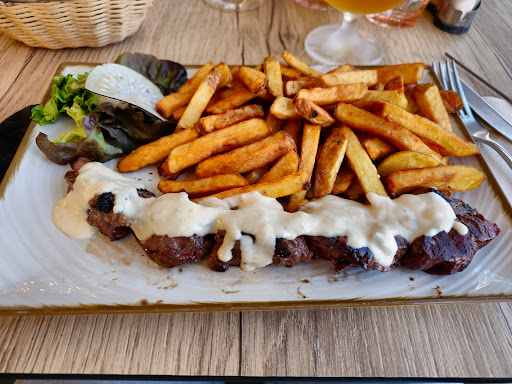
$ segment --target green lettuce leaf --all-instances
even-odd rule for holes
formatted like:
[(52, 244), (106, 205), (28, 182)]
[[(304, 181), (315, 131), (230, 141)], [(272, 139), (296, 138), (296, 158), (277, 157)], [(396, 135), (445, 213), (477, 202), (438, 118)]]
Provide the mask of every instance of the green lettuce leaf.
[[(56, 141), (50, 141), (46, 134), (40, 133), (35, 142), (48, 159), (58, 164), (63, 165), (80, 157), (84, 156), (96, 161), (104, 162), (131, 152), (139, 146), (155, 140), (174, 131), (175, 123), (161, 121), (140, 111), (136, 107), (116, 108), (103, 98), (85, 90), (84, 85), (88, 73), (74, 77), (70, 75), (54, 77), (52, 88), (52, 97), (46, 104), (37, 106), (32, 109), (32, 119), (43, 125), (53, 123), (63, 114), (70, 116), (76, 122), (76, 128), (64, 134)], [(159, 87), (165, 95), (176, 91), (187, 79), (186, 69), (180, 64), (165, 60), (159, 60), (150, 55), (126, 53), (120, 56), (116, 62), (135, 70), (145, 76)]]
[(52, 88), (52, 95), (50, 100), (44, 105), (39, 105), (33, 108), (31, 118), (36, 121), (41, 125), (53, 123), (59, 118), (62, 113), (67, 113), (70, 109), (75, 108), (72, 112), (75, 116), (78, 108), (82, 110), (82, 114), (85, 116), (99, 104), (95, 95), (85, 90), (84, 85), (87, 74), (76, 76), (76, 78), (72, 75), (60, 76), (56, 76), (53, 81)]

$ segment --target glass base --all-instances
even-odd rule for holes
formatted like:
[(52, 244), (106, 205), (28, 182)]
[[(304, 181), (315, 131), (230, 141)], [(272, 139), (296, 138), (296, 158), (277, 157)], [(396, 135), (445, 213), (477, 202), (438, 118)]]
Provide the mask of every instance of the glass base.
[(308, 55), (314, 60), (321, 64), (328, 65), (341, 65), (345, 64), (362, 65), (375, 65), (381, 63), (383, 56), (383, 48), (380, 42), (364, 31), (359, 31), (343, 27), (339, 25), (325, 25), (317, 28), (310, 32), (305, 39), (305, 48)]
[(213, 7), (226, 11), (236, 11), (240, 12), (253, 10), (261, 6), (266, 0), (204, 0), (205, 3)]

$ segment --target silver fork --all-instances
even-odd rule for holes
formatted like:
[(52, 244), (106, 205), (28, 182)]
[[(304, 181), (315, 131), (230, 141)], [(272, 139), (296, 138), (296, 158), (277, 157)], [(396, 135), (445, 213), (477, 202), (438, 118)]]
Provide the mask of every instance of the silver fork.
[[(475, 118), (465, 96), (459, 77), (456, 65), (452, 60), (447, 60), (446, 63), (441, 62), (431, 64), (434, 72), (440, 81), (445, 90), (452, 90), (456, 92), (461, 96), (464, 106), (458, 113), (458, 114), (471, 137), (473, 141), (485, 144), (492, 148), (504, 159), (508, 166), (512, 168), (512, 157), (505, 148), (491, 138), (487, 129), (478, 122)], [(482, 155), (481, 158), (491, 173), (495, 181), (500, 187), (502, 192), (504, 191), (492, 168), (490, 168)], [(503, 194), (510, 208), (512, 211), (512, 203), (509, 196)]]
[(465, 96), (459, 77), (456, 65), (453, 60), (447, 60), (446, 63), (441, 62), (431, 64), (436, 75), (440, 80), (444, 89), (447, 90), (452, 90), (456, 92), (461, 96), (464, 106), (458, 113), (458, 114), (470, 135), (474, 141), (483, 143), (493, 148), (505, 161), (512, 169), (512, 157), (505, 148), (491, 138), (487, 129), (476, 120)]

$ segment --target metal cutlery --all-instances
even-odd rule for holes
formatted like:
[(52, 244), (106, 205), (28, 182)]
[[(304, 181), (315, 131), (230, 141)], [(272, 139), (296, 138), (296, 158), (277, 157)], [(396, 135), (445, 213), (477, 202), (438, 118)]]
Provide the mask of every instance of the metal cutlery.
[(491, 138), (487, 129), (478, 122), (475, 118), (470, 107), (460, 80), (455, 63), (449, 60), (445, 63), (439, 62), (432, 65), (435, 73), (440, 80), (444, 89), (456, 91), (462, 98), (464, 105), (463, 109), (458, 112), (458, 114), (473, 140), (479, 142), (483, 143), (493, 148), (505, 161), (512, 169), (512, 157), (505, 148)]
[(490, 105), (470, 87), (466, 83), (461, 80), (462, 88), (472, 110), (492, 127), (510, 140), (512, 140), (512, 126)]
[[(431, 64), (434, 72), (441, 82), (442, 85), (445, 90), (452, 90), (458, 93), (463, 100), (464, 106), (458, 113), (461, 120), (473, 141), (480, 143), (486, 144), (496, 151), (504, 160), (511, 169), (512, 167), (512, 157), (505, 148), (491, 138), (488, 130), (476, 120), (469, 105), (462, 85), (458, 74), (456, 65), (453, 61), (449, 60), (445, 63), (441, 62)], [(486, 164), (496, 183), (501, 185), (495, 174), (493, 169)], [(503, 194), (510, 208), (512, 208), (512, 203), (509, 196)], [(485, 159), (482, 157), (480, 158), (486, 163)]]

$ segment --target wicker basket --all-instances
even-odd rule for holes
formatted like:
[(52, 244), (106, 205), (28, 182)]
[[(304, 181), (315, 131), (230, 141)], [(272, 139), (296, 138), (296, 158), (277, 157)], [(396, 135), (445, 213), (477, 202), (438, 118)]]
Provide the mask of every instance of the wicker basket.
[(99, 47), (118, 42), (135, 33), (145, 18), (153, 0), (74, 0), (35, 2), (19, 1), (12, 1), (8, 2), (0, 0), (0, 30), (9, 36), (30, 46), (54, 49), (78, 47)]

